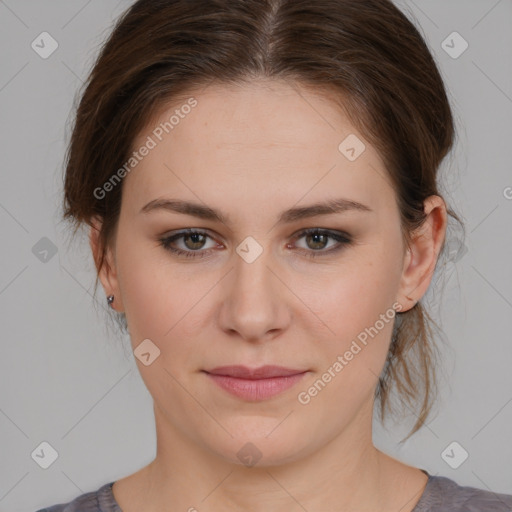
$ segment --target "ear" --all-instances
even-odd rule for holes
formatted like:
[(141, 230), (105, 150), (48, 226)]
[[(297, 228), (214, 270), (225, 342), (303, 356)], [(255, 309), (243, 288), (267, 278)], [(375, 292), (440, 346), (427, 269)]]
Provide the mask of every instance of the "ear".
[(117, 271), (115, 261), (115, 255), (112, 247), (107, 247), (103, 264), (101, 268), (99, 267), (101, 255), (101, 249), (99, 237), (100, 229), (102, 225), (102, 219), (96, 216), (91, 219), (91, 226), (89, 236), (90, 245), (99, 279), (107, 296), (114, 295), (114, 300), (110, 307), (119, 312), (123, 312), (123, 307), (117, 275)]
[(411, 235), (412, 240), (405, 257), (401, 281), (399, 290), (398, 301), (404, 307), (399, 311), (404, 312), (412, 308), (426, 292), (430, 284), (435, 268), (436, 263), (446, 235), (447, 219), (446, 205), (441, 197), (434, 195), (428, 197), (424, 203), (424, 211), (427, 216), (424, 223)]

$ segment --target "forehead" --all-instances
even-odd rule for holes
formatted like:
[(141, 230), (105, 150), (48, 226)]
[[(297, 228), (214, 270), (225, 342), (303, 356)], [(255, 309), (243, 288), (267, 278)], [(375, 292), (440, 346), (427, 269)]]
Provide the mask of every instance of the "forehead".
[(216, 84), (182, 97), (161, 109), (134, 140), (133, 149), (151, 146), (135, 169), (127, 175), (125, 188), (128, 199), (139, 206), (165, 193), (204, 197), (222, 204), (233, 195), (259, 200), (297, 202), (303, 197), (309, 201), (325, 198), (327, 192), (337, 197), (345, 191), (355, 200), (375, 204), (393, 199), (393, 192), (388, 183), (386, 170), (378, 153), (351, 123), (338, 104), (329, 97), (287, 82), (261, 80), (242, 85)]

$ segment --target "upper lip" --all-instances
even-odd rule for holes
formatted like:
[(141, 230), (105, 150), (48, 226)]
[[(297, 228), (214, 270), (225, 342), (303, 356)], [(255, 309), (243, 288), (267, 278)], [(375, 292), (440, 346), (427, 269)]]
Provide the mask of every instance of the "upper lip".
[(205, 371), (210, 374), (228, 376), (236, 378), (249, 379), (253, 380), (258, 379), (281, 377), (289, 376), (303, 373), (307, 370), (292, 369), (274, 365), (267, 365), (251, 369), (248, 367), (240, 365), (234, 365), (228, 366), (217, 367), (211, 370)]

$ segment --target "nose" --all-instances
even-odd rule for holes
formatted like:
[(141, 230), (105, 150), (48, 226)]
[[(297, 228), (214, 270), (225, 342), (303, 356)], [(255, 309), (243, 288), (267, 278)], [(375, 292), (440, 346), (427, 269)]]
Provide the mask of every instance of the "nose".
[(237, 254), (234, 257), (234, 268), (226, 278), (224, 299), (222, 303), (219, 317), (220, 327), (231, 336), (237, 335), (242, 339), (253, 342), (263, 342), (274, 338), (286, 330), (291, 321), (291, 299), (293, 295), (291, 291), (287, 289), (285, 276), (278, 269), (274, 270), (275, 265), (271, 265), (271, 258), (266, 256), (268, 251), (264, 251), (256, 260), (249, 263)]

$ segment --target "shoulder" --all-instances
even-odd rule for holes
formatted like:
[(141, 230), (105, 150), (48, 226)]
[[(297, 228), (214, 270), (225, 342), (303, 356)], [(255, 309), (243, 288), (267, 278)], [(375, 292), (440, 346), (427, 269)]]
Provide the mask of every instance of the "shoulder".
[(111, 482), (104, 485), (97, 490), (85, 493), (79, 496), (67, 503), (61, 503), (38, 510), (37, 512), (121, 512), (121, 510), (115, 501), (111, 489), (114, 482)]
[(500, 493), (469, 486), (463, 486), (446, 477), (438, 476), (430, 476), (424, 494), (419, 502), (413, 512), (508, 512), (512, 511), (512, 495)]

